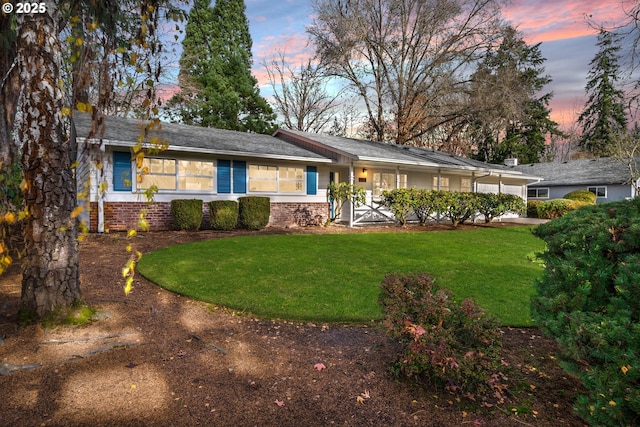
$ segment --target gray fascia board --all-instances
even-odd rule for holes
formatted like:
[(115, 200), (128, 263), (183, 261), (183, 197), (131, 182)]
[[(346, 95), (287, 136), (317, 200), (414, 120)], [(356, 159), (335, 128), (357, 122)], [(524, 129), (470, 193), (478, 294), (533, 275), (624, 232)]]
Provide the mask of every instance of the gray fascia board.
[[(249, 152), (220, 150), (212, 150), (190, 147), (169, 145), (167, 149), (162, 151), (168, 151), (203, 154), (211, 154), (227, 156), (244, 157), (248, 157), (285, 160), (310, 162), (321, 163), (332, 163), (332, 160), (327, 158), (311, 158), (294, 156), (280, 155), (258, 154)], [(102, 144), (110, 146), (131, 148), (139, 144), (128, 141), (123, 141), (103, 139)], [(100, 141), (94, 139), (88, 142), (90, 143), (95, 144), (100, 144)]]

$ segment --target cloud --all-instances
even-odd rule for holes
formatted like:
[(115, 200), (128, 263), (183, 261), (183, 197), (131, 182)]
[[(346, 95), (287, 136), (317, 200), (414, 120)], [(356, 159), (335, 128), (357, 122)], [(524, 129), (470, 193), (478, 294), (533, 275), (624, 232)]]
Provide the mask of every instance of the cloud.
[(514, 0), (512, 4), (503, 10), (504, 14), (508, 20), (524, 34), (527, 41), (532, 43), (544, 41), (549, 41), (580, 37), (595, 34), (597, 30), (590, 26), (590, 22), (596, 25), (610, 25), (620, 20), (625, 14), (620, 1), (602, 0), (570, 0), (566, 1), (550, 0)]

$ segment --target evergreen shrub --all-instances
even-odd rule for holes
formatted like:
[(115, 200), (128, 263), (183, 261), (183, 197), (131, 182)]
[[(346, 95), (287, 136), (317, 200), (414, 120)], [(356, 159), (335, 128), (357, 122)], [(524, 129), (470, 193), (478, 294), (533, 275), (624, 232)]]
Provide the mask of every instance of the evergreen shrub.
[(391, 336), (403, 345), (402, 354), (391, 369), (395, 374), (417, 379), (445, 388), (449, 391), (459, 393), (475, 399), (491, 391), (493, 398), (500, 397), (505, 388), (498, 373), (500, 366), (501, 335), (497, 319), (486, 314), (471, 298), (455, 304), (451, 290), (437, 288), (429, 274), (415, 273), (406, 275), (388, 274), (381, 283), (382, 292), (379, 299), (384, 315), (384, 325)]
[(575, 190), (563, 196), (563, 199), (575, 200), (581, 202), (585, 204), (596, 204), (596, 196), (594, 193), (587, 190)]
[(254, 196), (246, 196), (238, 198), (239, 210), (239, 214), (238, 223), (241, 228), (252, 230), (258, 230), (263, 228), (268, 224), (270, 215), (270, 200), (268, 197)]
[(532, 313), (539, 327), (558, 342), (565, 369), (581, 378), (587, 391), (586, 395), (580, 396), (575, 406), (578, 413), (589, 425), (608, 426), (631, 426), (640, 423), (640, 197), (633, 200), (587, 206), (534, 229), (534, 234), (546, 241), (547, 249), (541, 256), (545, 266), (543, 276), (536, 283), (536, 295), (532, 300)]
[(538, 206), (537, 212), (539, 218), (550, 219), (559, 218), (570, 212), (579, 208), (585, 205), (585, 203), (576, 200), (564, 199), (552, 199), (541, 202)]
[(171, 211), (173, 222), (174, 230), (187, 230), (191, 231), (200, 229), (203, 217), (202, 209), (204, 201), (196, 199), (177, 199), (171, 201)]
[(525, 204), (523, 199), (515, 195), (503, 193), (498, 194), (494, 193), (474, 193), (478, 199), (478, 212), (483, 215), (486, 223), (490, 223), (494, 219), (505, 214), (510, 213), (521, 215), (525, 212)]
[(238, 222), (239, 211), (238, 202), (231, 200), (217, 200), (209, 202), (211, 227), (216, 230), (233, 230), (236, 226)]
[(537, 200), (528, 200), (527, 203), (526, 213), (528, 218), (539, 218), (538, 212), (538, 208), (542, 202), (543, 201)]

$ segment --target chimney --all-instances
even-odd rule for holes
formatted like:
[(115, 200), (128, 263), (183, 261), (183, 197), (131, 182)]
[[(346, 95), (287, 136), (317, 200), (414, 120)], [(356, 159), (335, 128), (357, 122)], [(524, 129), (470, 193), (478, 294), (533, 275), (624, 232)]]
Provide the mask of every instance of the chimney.
[(504, 161), (505, 166), (517, 166), (518, 164), (518, 159), (516, 158), (506, 158)]

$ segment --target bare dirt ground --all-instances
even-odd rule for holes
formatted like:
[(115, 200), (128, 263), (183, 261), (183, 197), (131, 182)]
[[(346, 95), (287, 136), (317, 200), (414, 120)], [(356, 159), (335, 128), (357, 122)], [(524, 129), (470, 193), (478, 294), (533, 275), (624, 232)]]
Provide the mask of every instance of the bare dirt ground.
[[(20, 291), (19, 269), (17, 265), (0, 278), (0, 354), (0, 426), (333, 426), (584, 426), (583, 422), (572, 413), (571, 405), (580, 388), (579, 381), (564, 374), (557, 364), (555, 343), (535, 329), (504, 328), (504, 374), (508, 379), (510, 401), (494, 407), (482, 407), (433, 387), (425, 387), (395, 378), (387, 371), (399, 347), (374, 325), (326, 325), (254, 318), (251, 314), (234, 312), (174, 295), (138, 276), (131, 294), (125, 297), (120, 271), (128, 258), (124, 234), (91, 235), (81, 246), (82, 291), (85, 301), (98, 310), (98, 317), (90, 326), (43, 329), (39, 324), (21, 328), (16, 325)], [(141, 252), (182, 242), (227, 237), (233, 234), (202, 231), (193, 233), (181, 232), (145, 233), (132, 240)], [(354, 232), (342, 227), (307, 229), (268, 229), (261, 232)], [(437, 227), (416, 229), (427, 232)]]

